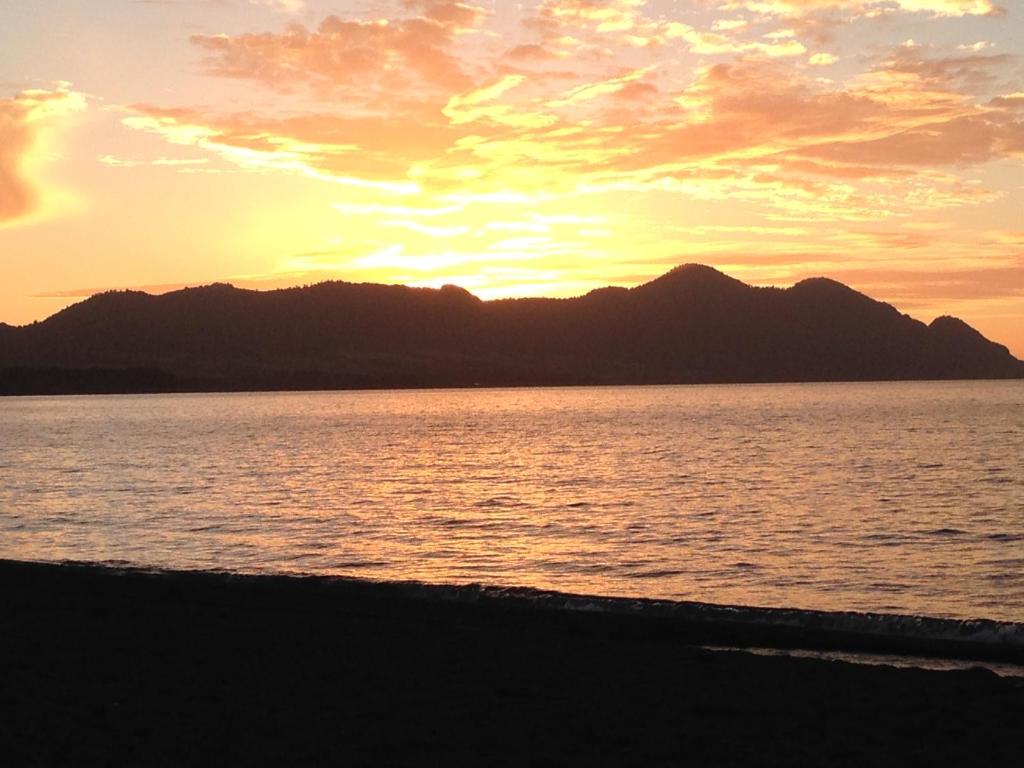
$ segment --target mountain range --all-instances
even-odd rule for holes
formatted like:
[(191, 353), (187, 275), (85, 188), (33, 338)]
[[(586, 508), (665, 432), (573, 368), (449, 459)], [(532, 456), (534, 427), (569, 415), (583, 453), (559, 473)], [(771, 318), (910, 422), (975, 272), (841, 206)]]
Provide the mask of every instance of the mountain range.
[(135, 291), (106, 291), (65, 309), (43, 321), (20, 327), (0, 324), (0, 393), (120, 392), (489, 386), (1003, 378), (1024, 378), (1024, 363), (955, 317), (940, 317), (927, 325), (829, 278), (811, 278), (786, 289), (750, 286), (708, 267), (690, 263), (636, 288), (607, 287), (576, 298), (481, 300), (455, 285), (434, 289), (340, 282), (269, 291), (251, 291), (221, 283), (156, 295)]

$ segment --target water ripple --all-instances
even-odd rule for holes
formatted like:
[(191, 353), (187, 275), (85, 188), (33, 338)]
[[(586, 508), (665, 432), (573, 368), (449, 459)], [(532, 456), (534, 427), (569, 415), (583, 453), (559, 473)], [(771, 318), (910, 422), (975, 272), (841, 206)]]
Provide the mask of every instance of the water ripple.
[(512, 584), (580, 592), (824, 609), (1024, 620), (1024, 495), (1024, 387), (1020, 382), (659, 387), (0, 399), (0, 557), (134, 562), (154, 566), (273, 572), (343, 573), (372, 570), (374, 577)]

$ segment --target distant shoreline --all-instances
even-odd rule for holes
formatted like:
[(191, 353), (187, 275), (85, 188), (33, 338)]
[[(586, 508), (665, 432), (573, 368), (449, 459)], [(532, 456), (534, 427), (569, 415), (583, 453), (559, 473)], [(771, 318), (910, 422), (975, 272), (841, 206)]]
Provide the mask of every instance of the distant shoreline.
[(763, 379), (660, 381), (516, 381), (496, 381), (484, 383), (444, 382), (392, 382), (339, 384), (335, 386), (322, 386), (323, 382), (311, 382), (309, 386), (289, 385), (287, 381), (264, 385), (179, 379), (163, 371), (144, 368), (115, 369), (97, 368), (81, 368), (9, 369), (0, 368), (0, 397), (78, 395), (205, 394), (284, 392), (407, 391), (438, 389), (447, 390), (537, 388), (739, 385), (766, 384), (885, 383), (910, 382), (1003, 381), (1023, 381), (1024, 373), (1015, 377), (874, 378)]
[(520, 765), (532, 762), (573, 765), (672, 764), (689, 761), (702, 765), (824, 764), (847, 765), (1009, 760), (1018, 754), (1024, 685), (982, 670), (939, 672), (701, 650), (694, 627), (668, 619), (592, 610), (544, 609), (514, 593), (498, 598), (419, 593), (409, 587), (344, 580), (147, 572), (78, 564), (48, 565), (0, 560), (0, 747), (13, 765), (189, 764), (223, 761), (232, 764)]

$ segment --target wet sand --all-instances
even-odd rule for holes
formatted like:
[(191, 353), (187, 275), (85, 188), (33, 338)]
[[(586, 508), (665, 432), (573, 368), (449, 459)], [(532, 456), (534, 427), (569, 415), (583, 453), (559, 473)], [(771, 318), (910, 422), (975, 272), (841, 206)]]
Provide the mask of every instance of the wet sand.
[[(979, 670), (944, 672), (855, 665), (840, 662), (702, 650), (694, 644), (710, 639), (688, 625), (644, 616), (531, 609), (515, 601), (452, 602), (418, 599), (402, 591), (320, 579), (236, 578), (206, 574), (155, 575), (79, 566), (49, 566), (0, 561), (0, 750), (6, 765), (518, 765), (895, 765), (1016, 763), (1024, 730), (1024, 681)], [(718, 628), (719, 641), (752, 640)]]

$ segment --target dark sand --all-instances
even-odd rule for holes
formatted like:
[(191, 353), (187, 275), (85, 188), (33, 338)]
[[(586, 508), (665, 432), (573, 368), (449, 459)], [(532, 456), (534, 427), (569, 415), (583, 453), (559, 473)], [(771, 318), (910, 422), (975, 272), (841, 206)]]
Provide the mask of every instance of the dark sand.
[(0, 761), (5, 765), (517, 765), (945, 765), (1016, 764), (1024, 752), (1024, 681), (983, 671), (937, 672), (699, 650), (693, 628), (646, 617), (525, 609), (512, 603), (472, 605), (410, 598), (395, 590), (319, 580), (231, 578), (211, 575), (156, 576), (71, 566), (42, 566), (0, 561)]

